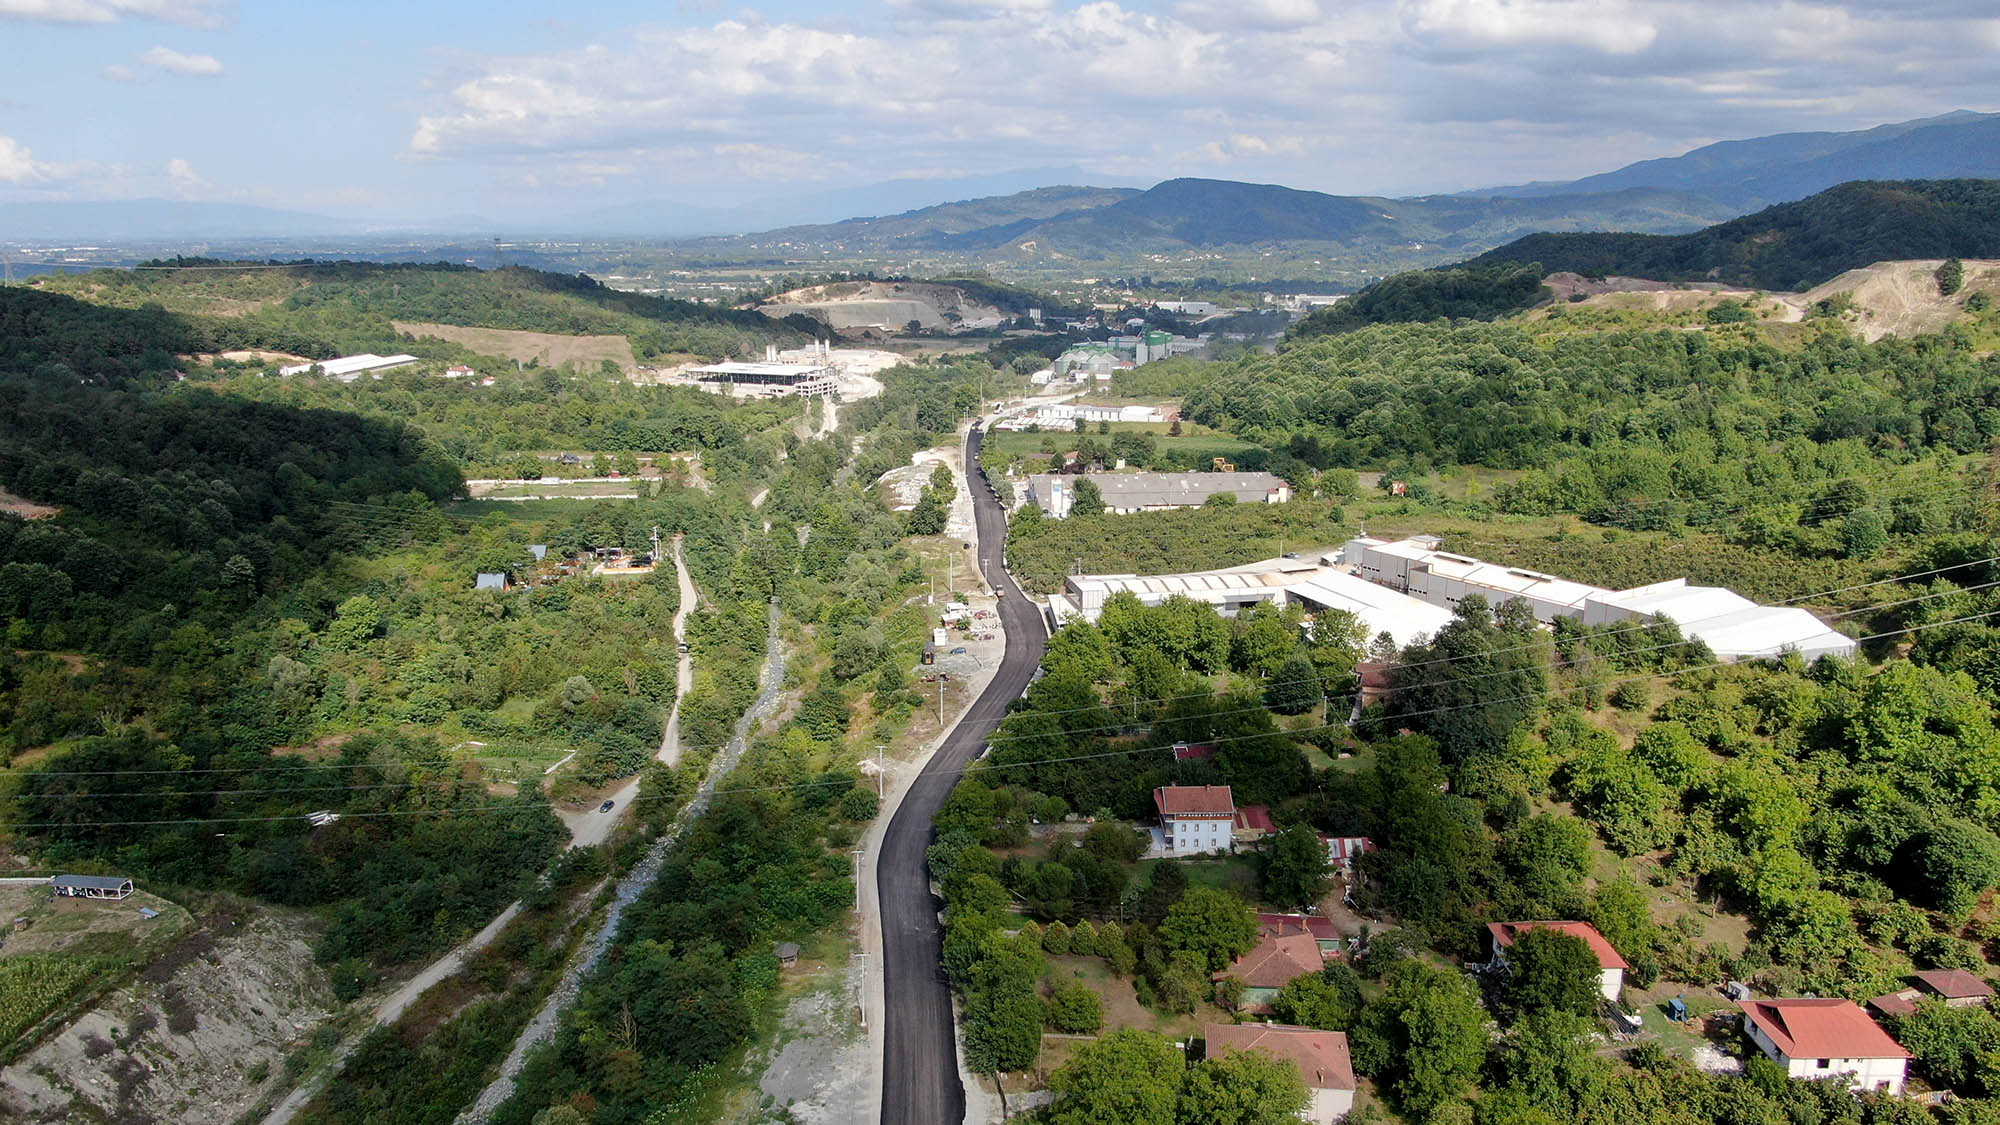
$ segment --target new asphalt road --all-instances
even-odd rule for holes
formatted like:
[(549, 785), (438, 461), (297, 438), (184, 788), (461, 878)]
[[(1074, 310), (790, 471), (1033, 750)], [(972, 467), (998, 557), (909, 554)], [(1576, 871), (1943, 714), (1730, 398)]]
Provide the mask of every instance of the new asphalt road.
[(966, 465), (975, 508), (978, 562), (987, 582), (1002, 595), (997, 607), (1005, 638), (1005, 656), (987, 688), (973, 703), (908, 790), (883, 839), (877, 874), (884, 943), (884, 1078), (881, 1120), (887, 1125), (941, 1125), (963, 1121), (966, 1102), (958, 1071), (951, 1001), (941, 962), (940, 904), (931, 892), (925, 852), (932, 839), (932, 818), (1014, 699), (1023, 694), (1041, 658), (1045, 636), (1039, 610), (1025, 597), (1002, 566), (1007, 524), (1004, 511), (977, 471), (981, 431), (975, 427), (966, 441)]

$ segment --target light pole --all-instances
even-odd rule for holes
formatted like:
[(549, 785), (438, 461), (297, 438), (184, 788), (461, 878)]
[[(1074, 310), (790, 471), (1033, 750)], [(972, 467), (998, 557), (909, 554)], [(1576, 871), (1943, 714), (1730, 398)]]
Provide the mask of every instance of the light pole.
[(876, 761), (877, 767), (878, 793), (878, 803), (884, 795), (884, 779), (883, 754), (886, 749), (886, 744), (876, 744), (875, 748), (877, 753)]

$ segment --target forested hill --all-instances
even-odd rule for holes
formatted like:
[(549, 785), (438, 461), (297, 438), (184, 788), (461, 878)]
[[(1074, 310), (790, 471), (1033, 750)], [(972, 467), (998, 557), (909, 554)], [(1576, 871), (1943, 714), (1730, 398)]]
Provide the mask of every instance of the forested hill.
[(1570, 271), (1589, 276), (1626, 276), (1665, 280), (1711, 280), (1771, 290), (1802, 291), (1844, 272), (1880, 261), (2000, 255), (2000, 179), (1853, 181), (1793, 203), (1783, 204), (1689, 234), (1668, 236), (1631, 233), (1543, 233), (1531, 235), (1471, 259), (1465, 266), (1538, 262), (1551, 271)]
[(36, 279), (36, 288), (122, 309), (158, 308), (202, 320), (201, 332), (216, 339), (263, 340), (229, 345), (270, 347), (319, 357), (341, 351), (369, 350), (395, 334), (390, 322), (400, 320), (561, 334), (626, 335), (640, 357), (674, 354), (714, 357), (760, 353), (765, 343), (793, 344), (809, 338), (814, 326), (804, 321), (775, 323), (756, 313), (614, 290), (590, 278), (512, 267), (491, 271), (441, 263), (420, 265), (353, 262), (227, 263), (204, 259), (177, 259), (138, 270), (106, 270)]

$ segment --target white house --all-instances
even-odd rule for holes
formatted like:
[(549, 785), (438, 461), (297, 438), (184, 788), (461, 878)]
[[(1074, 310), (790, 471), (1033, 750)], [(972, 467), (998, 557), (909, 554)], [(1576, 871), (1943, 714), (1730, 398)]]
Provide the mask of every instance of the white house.
[(1600, 993), (1608, 1002), (1617, 1003), (1622, 989), (1623, 975), (1629, 965), (1592, 924), (1578, 921), (1523, 921), (1488, 923), (1493, 949), (1489, 964), (1496, 968), (1507, 965), (1506, 951), (1511, 948), (1522, 934), (1532, 930), (1550, 930), (1581, 939), (1590, 947), (1600, 966)]
[(1155, 789), (1154, 798), (1163, 829), (1165, 851), (1170, 856), (1193, 855), (1230, 851), (1236, 814), (1231, 787), (1225, 786), (1168, 786)]
[(1207, 1024), (1202, 1027), (1206, 1058), (1214, 1058), (1240, 1051), (1260, 1050), (1297, 1067), (1309, 1095), (1308, 1107), (1300, 1114), (1301, 1120), (1321, 1125), (1331, 1125), (1352, 1111), (1357, 1087), (1346, 1038), (1343, 1032), (1269, 1024)]
[(1897, 1043), (1854, 1002), (1835, 998), (1749, 1000), (1740, 1002), (1749, 1036), (1766, 1055), (1784, 1067), (1790, 1077), (1810, 1080), (1845, 1075), (1850, 1088), (1899, 1095), (1903, 1092), (1910, 1052)]

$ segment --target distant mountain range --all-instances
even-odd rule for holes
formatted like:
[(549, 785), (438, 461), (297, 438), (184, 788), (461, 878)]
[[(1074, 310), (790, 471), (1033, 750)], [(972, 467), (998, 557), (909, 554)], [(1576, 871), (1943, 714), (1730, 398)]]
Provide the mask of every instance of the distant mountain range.
[[(661, 200), (633, 203), (505, 226), (471, 215), (391, 228), (323, 216), (230, 204), (165, 201), (0, 205), (0, 239), (293, 239), (296, 252), (313, 253), (313, 239), (338, 240), (340, 253), (358, 249), (351, 240), (437, 234), (676, 239), (689, 253), (789, 255), (804, 246), (835, 262), (843, 252), (920, 252), (1040, 267), (1062, 262), (1133, 263), (1146, 256), (1285, 248), (1298, 266), (1326, 264), (1332, 276), (1362, 276), (1468, 258), (1531, 233), (1603, 231), (1686, 234), (1770, 204), (1796, 200), (1839, 183), (1871, 179), (2000, 177), (2000, 115), (1962, 112), (1846, 133), (1795, 133), (1709, 145), (1673, 158), (1645, 161), (1585, 179), (1413, 198), (1339, 196), (1278, 186), (1206, 179), (1173, 179), (1141, 191), (1129, 186), (1047, 186), (1096, 179), (1076, 168), (1044, 168), (945, 180), (901, 180), (712, 209)], [(762, 227), (763, 234), (702, 234)]]
[(1591, 276), (1625, 276), (1664, 280), (1711, 280), (1780, 291), (1802, 291), (1848, 270), (1883, 261), (1956, 257), (1975, 258), (2000, 257), (2000, 178), (1920, 181), (1863, 181), (1843, 184), (1799, 201), (1779, 205), (1693, 233), (1673, 236), (1605, 232), (1531, 235), (1472, 259), (1467, 266), (1539, 262), (1547, 272), (1569, 271)]
[(1742, 212), (1802, 198), (1835, 185), (1856, 180), (1978, 178), (2000, 177), (2000, 115), (1958, 111), (1942, 116), (1884, 125), (1862, 131), (1793, 133), (1712, 144), (1675, 157), (1642, 161), (1614, 171), (1570, 181), (1536, 183), (1462, 193), (1474, 197), (1525, 197), (1569, 195), (1646, 187), (1698, 195)]

